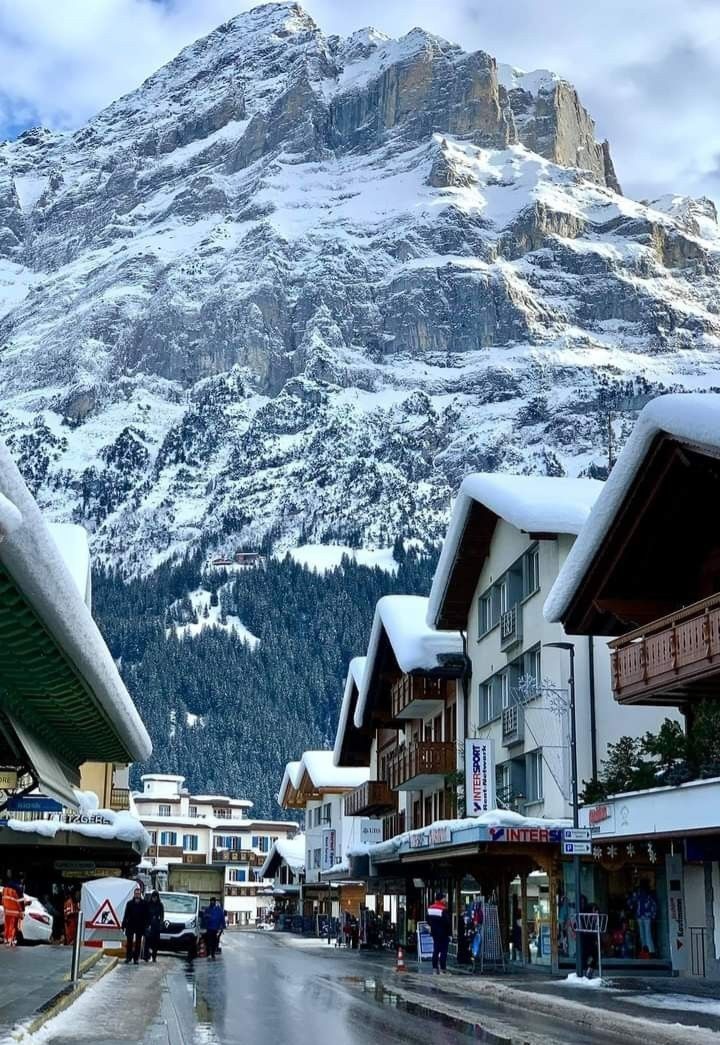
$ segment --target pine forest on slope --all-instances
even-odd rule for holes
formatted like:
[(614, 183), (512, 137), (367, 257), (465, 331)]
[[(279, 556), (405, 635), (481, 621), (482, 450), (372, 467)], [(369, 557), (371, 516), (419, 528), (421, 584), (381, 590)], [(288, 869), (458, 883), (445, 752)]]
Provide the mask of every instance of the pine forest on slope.
[(715, 388), (718, 380), (720, 231), (712, 202), (672, 195), (640, 203), (623, 196), (607, 143), (596, 143), (593, 124), (572, 86), (549, 71), (525, 73), (416, 29), (397, 41), (366, 28), (345, 39), (326, 35), (296, 3), (261, 6), (223, 24), (73, 134), (35, 128), (0, 146), (0, 430), (48, 517), (85, 524), (99, 565), (95, 608), (157, 745), (152, 767), (186, 771), (192, 786), (254, 793), (260, 812), (272, 812), (278, 766), (305, 746), (331, 740), (347, 659), (363, 651), (374, 599), (388, 590), (428, 591), (431, 559), (414, 554), (395, 576), (352, 564), (318, 577), (281, 558), (231, 581), (211, 607), (201, 562), (241, 547), (282, 552), (299, 544), (436, 546), (444, 533), (451, 497), (467, 471), (485, 470), (602, 476), (647, 397), (666, 390)]

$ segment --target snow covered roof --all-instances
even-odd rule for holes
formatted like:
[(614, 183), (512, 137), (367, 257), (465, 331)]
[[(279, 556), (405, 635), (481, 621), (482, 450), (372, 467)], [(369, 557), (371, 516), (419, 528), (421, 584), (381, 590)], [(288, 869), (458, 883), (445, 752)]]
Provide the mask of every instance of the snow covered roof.
[(553, 622), (562, 620), (577, 589), (588, 571), (633, 483), (641, 472), (646, 455), (658, 436), (664, 434), (716, 453), (720, 446), (720, 395), (711, 393), (664, 395), (653, 400), (643, 409), (633, 430), (589, 516), (588, 520), (570, 552), (547, 598), (544, 609), (546, 619)]
[(340, 791), (352, 789), (366, 782), (369, 778), (369, 767), (339, 767), (334, 764), (333, 752), (328, 750), (304, 751), (301, 761), (300, 778), (300, 788), (306, 774), (315, 789), (325, 791), (336, 790)]
[(437, 671), (442, 666), (438, 658), (443, 655), (463, 654), (463, 641), (459, 632), (438, 632), (427, 625), (428, 598), (419, 596), (389, 595), (381, 598), (377, 603), (367, 652), (366, 662), (353, 719), (356, 728), (364, 728), (368, 706), (368, 697), (374, 685), (379, 667), (383, 635), (388, 642), (400, 671), (405, 674)]
[[(16, 717), (31, 728), (41, 717), (68, 761), (145, 761), (152, 751), (149, 736), (121, 679), (113, 659), (89, 611), (78, 583), (87, 564), (79, 535), (63, 527), (59, 537), (74, 568), (71, 573), (41, 513), (5, 446), (0, 443), (0, 571), (6, 580), (5, 594), (0, 599), (0, 625), (3, 631), (3, 686), (13, 690)], [(44, 689), (44, 678), (53, 673), (53, 688)], [(25, 635), (21, 644), (17, 632), (21, 617)], [(14, 603), (18, 592), (26, 610)], [(36, 648), (28, 640), (32, 634), (37, 637)], [(18, 652), (21, 646), (26, 652), (21, 658)]]
[(87, 531), (82, 526), (66, 523), (49, 523), (48, 528), (64, 562), (86, 606), (91, 609), (91, 564), (90, 551)]
[(281, 863), (285, 863), (293, 873), (299, 873), (305, 869), (305, 834), (299, 834), (291, 839), (279, 839), (273, 844), (263, 865), (259, 872), (260, 879), (273, 877)]
[[(588, 479), (484, 473), (475, 473), (466, 477), (461, 484), (430, 592), (427, 621), (433, 627), (446, 626), (442, 621), (446, 598), (453, 584), (474, 508), (478, 506), (524, 532), (542, 534), (579, 534), (603, 485), (600, 481)], [(489, 548), (492, 528), (484, 527), (483, 541), (473, 541), (472, 563), (463, 565), (462, 573), (468, 591), (472, 580), (473, 590)], [(468, 564), (475, 568), (474, 577), (468, 578)], [(476, 549), (484, 546), (484, 554)]]
[(348, 669), (334, 747), (334, 764), (338, 766), (342, 765), (342, 751), (348, 725), (351, 725), (366, 663), (366, 657), (356, 657), (351, 660)]
[(301, 777), (301, 763), (299, 760), (287, 763), (284, 772), (277, 798), (278, 803), (283, 807), (290, 796), (289, 793), (297, 791)]

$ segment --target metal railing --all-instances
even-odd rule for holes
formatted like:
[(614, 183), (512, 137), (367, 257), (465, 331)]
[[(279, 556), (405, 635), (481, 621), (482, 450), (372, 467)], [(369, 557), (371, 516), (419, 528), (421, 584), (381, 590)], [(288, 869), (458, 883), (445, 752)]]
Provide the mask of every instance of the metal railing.
[(705, 977), (706, 973), (705, 956), (705, 937), (706, 931), (705, 927), (699, 927), (689, 926), (690, 940), (691, 962), (691, 974), (700, 977)]
[(522, 614), (520, 604), (515, 605), (500, 615), (500, 644), (502, 650), (522, 640)]
[(502, 740), (505, 745), (522, 741), (524, 737), (524, 731), (523, 727), (524, 723), (522, 708), (519, 704), (515, 703), (503, 709), (502, 714)]

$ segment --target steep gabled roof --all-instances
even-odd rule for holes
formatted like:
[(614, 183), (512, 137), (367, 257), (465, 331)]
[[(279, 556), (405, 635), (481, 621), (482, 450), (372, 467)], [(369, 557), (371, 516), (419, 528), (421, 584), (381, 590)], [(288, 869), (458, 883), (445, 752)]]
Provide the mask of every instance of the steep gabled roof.
[[(618, 633), (617, 618), (598, 604), (593, 606), (601, 582), (606, 583), (612, 570), (619, 568), (622, 542), (633, 534), (643, 547), (648, 547), (641, 534), (642, 526), (650, 526), (653, 532), (646, 537), (665, 542), (665, 585), (661, 576), (657, 583), (670, 594), (667, 577), (669, 571), (678, 569), (692, 580), (692, 572), (685, 568), (685, 559), (697, 559), (706, 547), (701, 535), (709, 525), (713, 542), (716, 526), (709, 510), (717, 494), (718, 458), (720, 454), (720, 394), (696, 393), (661, 396), (644, 407), (632, 432), (545, 602), (544, 613), (549, 621), (566, 621), (570, 615), (572, 627), (583, 627), (593, 618), (599, 633)], [(670, 516), (694, 517), (688, 524), (696, 531), (694, 544), (672, 529), (667, 539), (659, 531), (660, 525), (671, 524)], [(658, 502), (660, 515), (653, 516), (651, 500), (665, 486), (664, 501)], [(691, 499), (688, 480), (697, 475), (697, 503)], [(600, 574), (581, 598), (581, 590), (599, 570)]]
[(273, 844), (263, 865), (259, 872), (259, 878), (269, 878), (274, 876), (282, 863), (286, 864), (295, 875), (305, 870), (305, 834), (299, 834), (291, 839), (279, 839)]
[(278, 802), (282, 808), (297, 808), (297, 792), (301, 776), (301, 760), (287, 762), (277, 797)]
[(502, 519), (524, 532), (533, 535), (579, 534), (603, 485), (597, 480), (556, 477), (477, 473), (465, 477), (458, 494), (430, 593), (427, 616), (428, 624), (439, 629), (465, 629), (472, 598), (485, 560), (488, 555), (497, 520)]
[(366, 657), (355, 657), (350, 662), (348, 669), (334, 747), (333, 760), (336, 766), (353, 766), (366, 764), (367, 760), (364, 750), (358, 750), (356, 745), (352, 745), (353, 719), (366, 662)]
[(367, 728), (370, 709), (373, 704), (380, 677), (389, 664), (402, 674), (445, 674), (442, 657), (463, 657), (463, 641), (459, 632), (439, 632), (429, 627), (426, 622), (428, 599), (420, 596), (390, 595), (381, 598), (377, 603), (368, 647), (365, 667), (353, 719), (356, 729)]

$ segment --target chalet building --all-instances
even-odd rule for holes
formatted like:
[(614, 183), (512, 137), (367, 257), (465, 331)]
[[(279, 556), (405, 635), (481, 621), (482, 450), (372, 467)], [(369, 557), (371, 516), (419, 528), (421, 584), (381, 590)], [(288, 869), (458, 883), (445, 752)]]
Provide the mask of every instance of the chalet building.
[(291, 839), (278, 839), (273, 845), (259, 873), (260, 878), (264, 881), (272, 880), (272, 884), (266, 891), (266, 895), (272, 898), (273, 906), (273, 918), (279, 929), (292, 929), (294, 920), (300, 917), (300, 892), (305, 873), (306, 842), (304, 834), (299, 834)]
[(306, 919), (335, 918), (348, 911), (357, 918), (365, 901), (365, 882), (351, 876), (345, 853), (361, 843), (360, 824), (345, 813), (343, 797), (368, 779), (368, 767), (339, 768), (334, 765), (332, 751), (305, 751), (299, 761), (287, 763), (278, 797), (281, 808), (304, 813), (305, 840), (304, 879), (302, 883), (301, 912)]
[[(141, 824), (127, 813), (126, 768), (130, 762), (149, 758), (151, 742), (91, 614), (90, 557), (86, 532), (74, 525), (47, 525), (5, 447), (0, 443), (0, 764), (3, 768), (0, 789), (1, 843), (5, 868), (24, 873), (30, 894), (42, 895), (60, 887), (65, 879), (77, 884), (81, 873), (132, 874), (144, 849), (147, 838)], [(79, 794), (82, 788), (97, 792), (97, 802)]]
[[(663, 396), (646, 405), (546, 603), (545, 616), (575, 634), (612, 636), (607, 653), (619, 728), (630, 734), (623, 721), (640, 705), (682, 712), (692, 745), (707, 747), (718, 734), (720, 681), (720, 535), (712, 508), (720, 491), (720, 396), (713, 393)], [(612, 953), (614, 936), (625, 930), (627, 958), (671, 964), (675, 973), (720, 977), (720, 759), (712, 755), (702, 765), (679, 761), (672, 771), (686, 778), (682, 784), (616, 795), (582, 810), (582, 820), (594, 833), (593, 856), (584, 868), (583, 893), (610, 916), (603, 948)], [(652, 921), (645, 927), (628, 912), (627, 898), (640, 890), (652, 893)]]
[(219, 795), (193, 795), (184, 788), (184, 777), (170, 774), (146, 774), (142, 776), (143, 791), (132, 795), (133, 806), (149, 835), (151, 843), (142, 866), (159, 889), (166, 886), (172, 864), (188, 867), (186, 890), (202, 893), (213, 892), (217, 874), (203, 876), (201, 868), (222, 872), (223, 904), (229, 926), (254, 924), (271, 905), (265, 892), (271, 883), (263, 882), (259, 873), (274, 844), (295, 834), (298, 826), (292, 822), (251, 819), (248, 814), (253, 802)]

